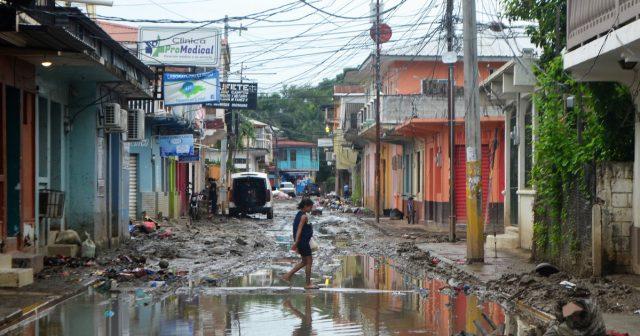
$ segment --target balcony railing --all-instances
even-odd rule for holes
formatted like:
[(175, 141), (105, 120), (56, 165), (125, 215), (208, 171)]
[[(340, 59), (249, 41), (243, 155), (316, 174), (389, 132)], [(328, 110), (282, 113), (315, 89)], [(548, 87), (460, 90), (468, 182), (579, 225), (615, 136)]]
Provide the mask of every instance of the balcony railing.
[(634, 0), (567, 0), (567, 46), (568, 50), (572, 50), (582, 45), (607, 34), (609, 31), (636, 19), (640, 13), (640, 1)]

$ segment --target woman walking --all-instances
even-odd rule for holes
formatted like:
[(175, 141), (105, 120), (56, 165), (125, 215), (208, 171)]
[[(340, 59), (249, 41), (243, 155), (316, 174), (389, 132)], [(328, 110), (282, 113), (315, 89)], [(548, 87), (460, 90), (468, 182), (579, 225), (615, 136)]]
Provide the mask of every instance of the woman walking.
[(292, 250), (298, 252), (303, 260), (292, 268), (287, 274), (282, 277), (282, 280), (290, 284), (292, 276), (301, 269), (305, 267), (306, 282), (305, 289), (315, 289), (319, 288), (311, 283), (312, 257), (312, 252), (310, 244), (310, 241), (313, 235), (313, 229), (311, 225), (308, 221), (307, 213), (311, 211), (314, 203), (309, 199), (303, 199), (298, 205), (299, 210), (294, 220), (293, 227), (293, 232), (294, 242)]

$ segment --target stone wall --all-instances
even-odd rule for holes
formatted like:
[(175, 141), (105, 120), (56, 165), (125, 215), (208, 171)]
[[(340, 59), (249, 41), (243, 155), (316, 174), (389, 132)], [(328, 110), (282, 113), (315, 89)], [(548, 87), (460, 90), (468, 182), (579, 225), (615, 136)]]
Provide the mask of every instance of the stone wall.
[(597, 201), (601, 206), (603, 267), (605, 272), (627, 273), (631, 271), (631, 228), (633, 221), (632, 202), (633, 180), (633, 162), (606, 162), (598, 164), (596, 188)]

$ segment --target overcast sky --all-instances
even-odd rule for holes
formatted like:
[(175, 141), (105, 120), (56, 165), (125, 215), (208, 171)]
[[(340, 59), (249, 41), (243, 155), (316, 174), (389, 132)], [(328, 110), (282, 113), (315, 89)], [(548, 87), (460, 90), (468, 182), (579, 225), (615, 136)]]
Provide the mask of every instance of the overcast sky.
[[(290, 85), (314, 84), (325, 78), (331, 78), (347, 67), (355, 67), (362, 63), (372, 49), (372, 42), (368, 35), (371, 0), (308, 0), (309, 3), (327, 12), (349, 18), (340, 18), (325, 14), (297, 0), (114, 0), (114, 7), (98, 7), (98, 15), (132, 19), (213, 20), (225, 17), (244, 16), (279, 8), (268, 12), (271, 16), (261, 15), (259, 20), (248, 19), (230, 22), (234, 26), (245, 26), (248, 30), (241, 33), (235, 31), (229, 36), (232, 50), (232, 72), (238, 77), (242, 67), (245, 80), (258, 81), (260, 92), (271, 92), (280, 89), (283, 84)], [(446, 2), (442, 0), (385, 0), (383, 9), (388, 10), (399, 4), (398, 8), (388, 12), (384, 21), (393, 28), (393, 39), (383, 46), (387, 53), (401, 54), (440, 53), (445, 46), (440, 22), (443, 16)], [(478, 23), (496, 21), (501, 10), (498, 0), (478, 0)], [(456, 0), (454, 15), (461, 17), (459, 0)], [(510, 45), (508, 50), (518, 53), (522, 46)], [(151, 23), (128, 23), (134, 25), (158, 25)], [(171, 24), (186, 27), (197, 26), (194, 24)], [(222, 23), (211, 26), (222, 27)]]

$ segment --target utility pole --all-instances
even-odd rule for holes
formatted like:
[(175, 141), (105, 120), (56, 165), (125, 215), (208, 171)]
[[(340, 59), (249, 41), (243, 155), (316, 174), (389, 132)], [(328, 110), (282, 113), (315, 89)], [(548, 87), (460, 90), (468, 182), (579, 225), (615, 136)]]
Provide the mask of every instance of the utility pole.
[(474, 0), (463, 0), (464, 71), (465, 107), (466, 171), (466, 203), (467, 225), (467, 262), (471, 263), (478, 262), (484, 262), (484, 228), (482, 216), (482, 191), (481, 168), (481, 134), (478, 83), (476, 8)]
[[(227, 188), (231, 187), (230, 183), (231, 179), (231, 171), (233, 166), (232, 157), (235, 147), (235, 143), (234, 139), (237, 135), (237, 128), (234, 130), (236, 116), (231, 108), (231, 99), (228, 107), (225, 111), (225, 123), (227, 127), (227, 137), (222, 142), (222, 149), (223, 149), (221, 157), (226, 159), (221, 159), (221, 170), (225, 177), (225, 183), (221, 184), (227, 187), (220, 188), (220, 198), (225, 206), (224, 208), (227, 208)], [(245, 27), (233, 27), (229, 25), (228, 15), (225, 15), (224, 22), (224, 33), (225, 47), (224, 51), (226, 56), (223, 71), (223, 81), (227, 82), (228, 80), (231, 62), (229, 39), (229, 30), (239, 30), (240, 32), (248, 29)], [(231, 86), (227, 85), (227, 90), (231, 90)], [(230, 100), (230, 92), (228, 92), (229, 96), (228, 97)]]
[[(455, 88), (454, 67), (455, 63), (449, 63), (448, 84), (448, 115), (449, 137), (449, 159), (450, 163), (449, 176), (449, 208), (450, 212), (449, 221), (449, 241), (453, 243), (456, 239), (456, 226), (455, 203), (455, 160), (454, 162), (455, 153)], [(454, 42), (453, 7), (453, 0), (447, 0), (446, 15), (447, 41), (447, 49), (449, 53), (453, 52)]]
[(379, 223), (381, 210), (381, 193), (380, 193), (382, 184), (381, 179), (380, 165), (381, 161), (381, 146), (380, 135), (381, 131), (380, 122), (380, 96), (381, 90), (380, 67), (380, 55), (381, 51), (380, 30), (380, 0), (376, 0), (376, 4), (375, 41), (376, 45), (375, 64), (375, 88), (376, 92), (375, 105), (376, 122), (375, 129), (376, 136), (375, 169), (375, 212), (376, 222)]

